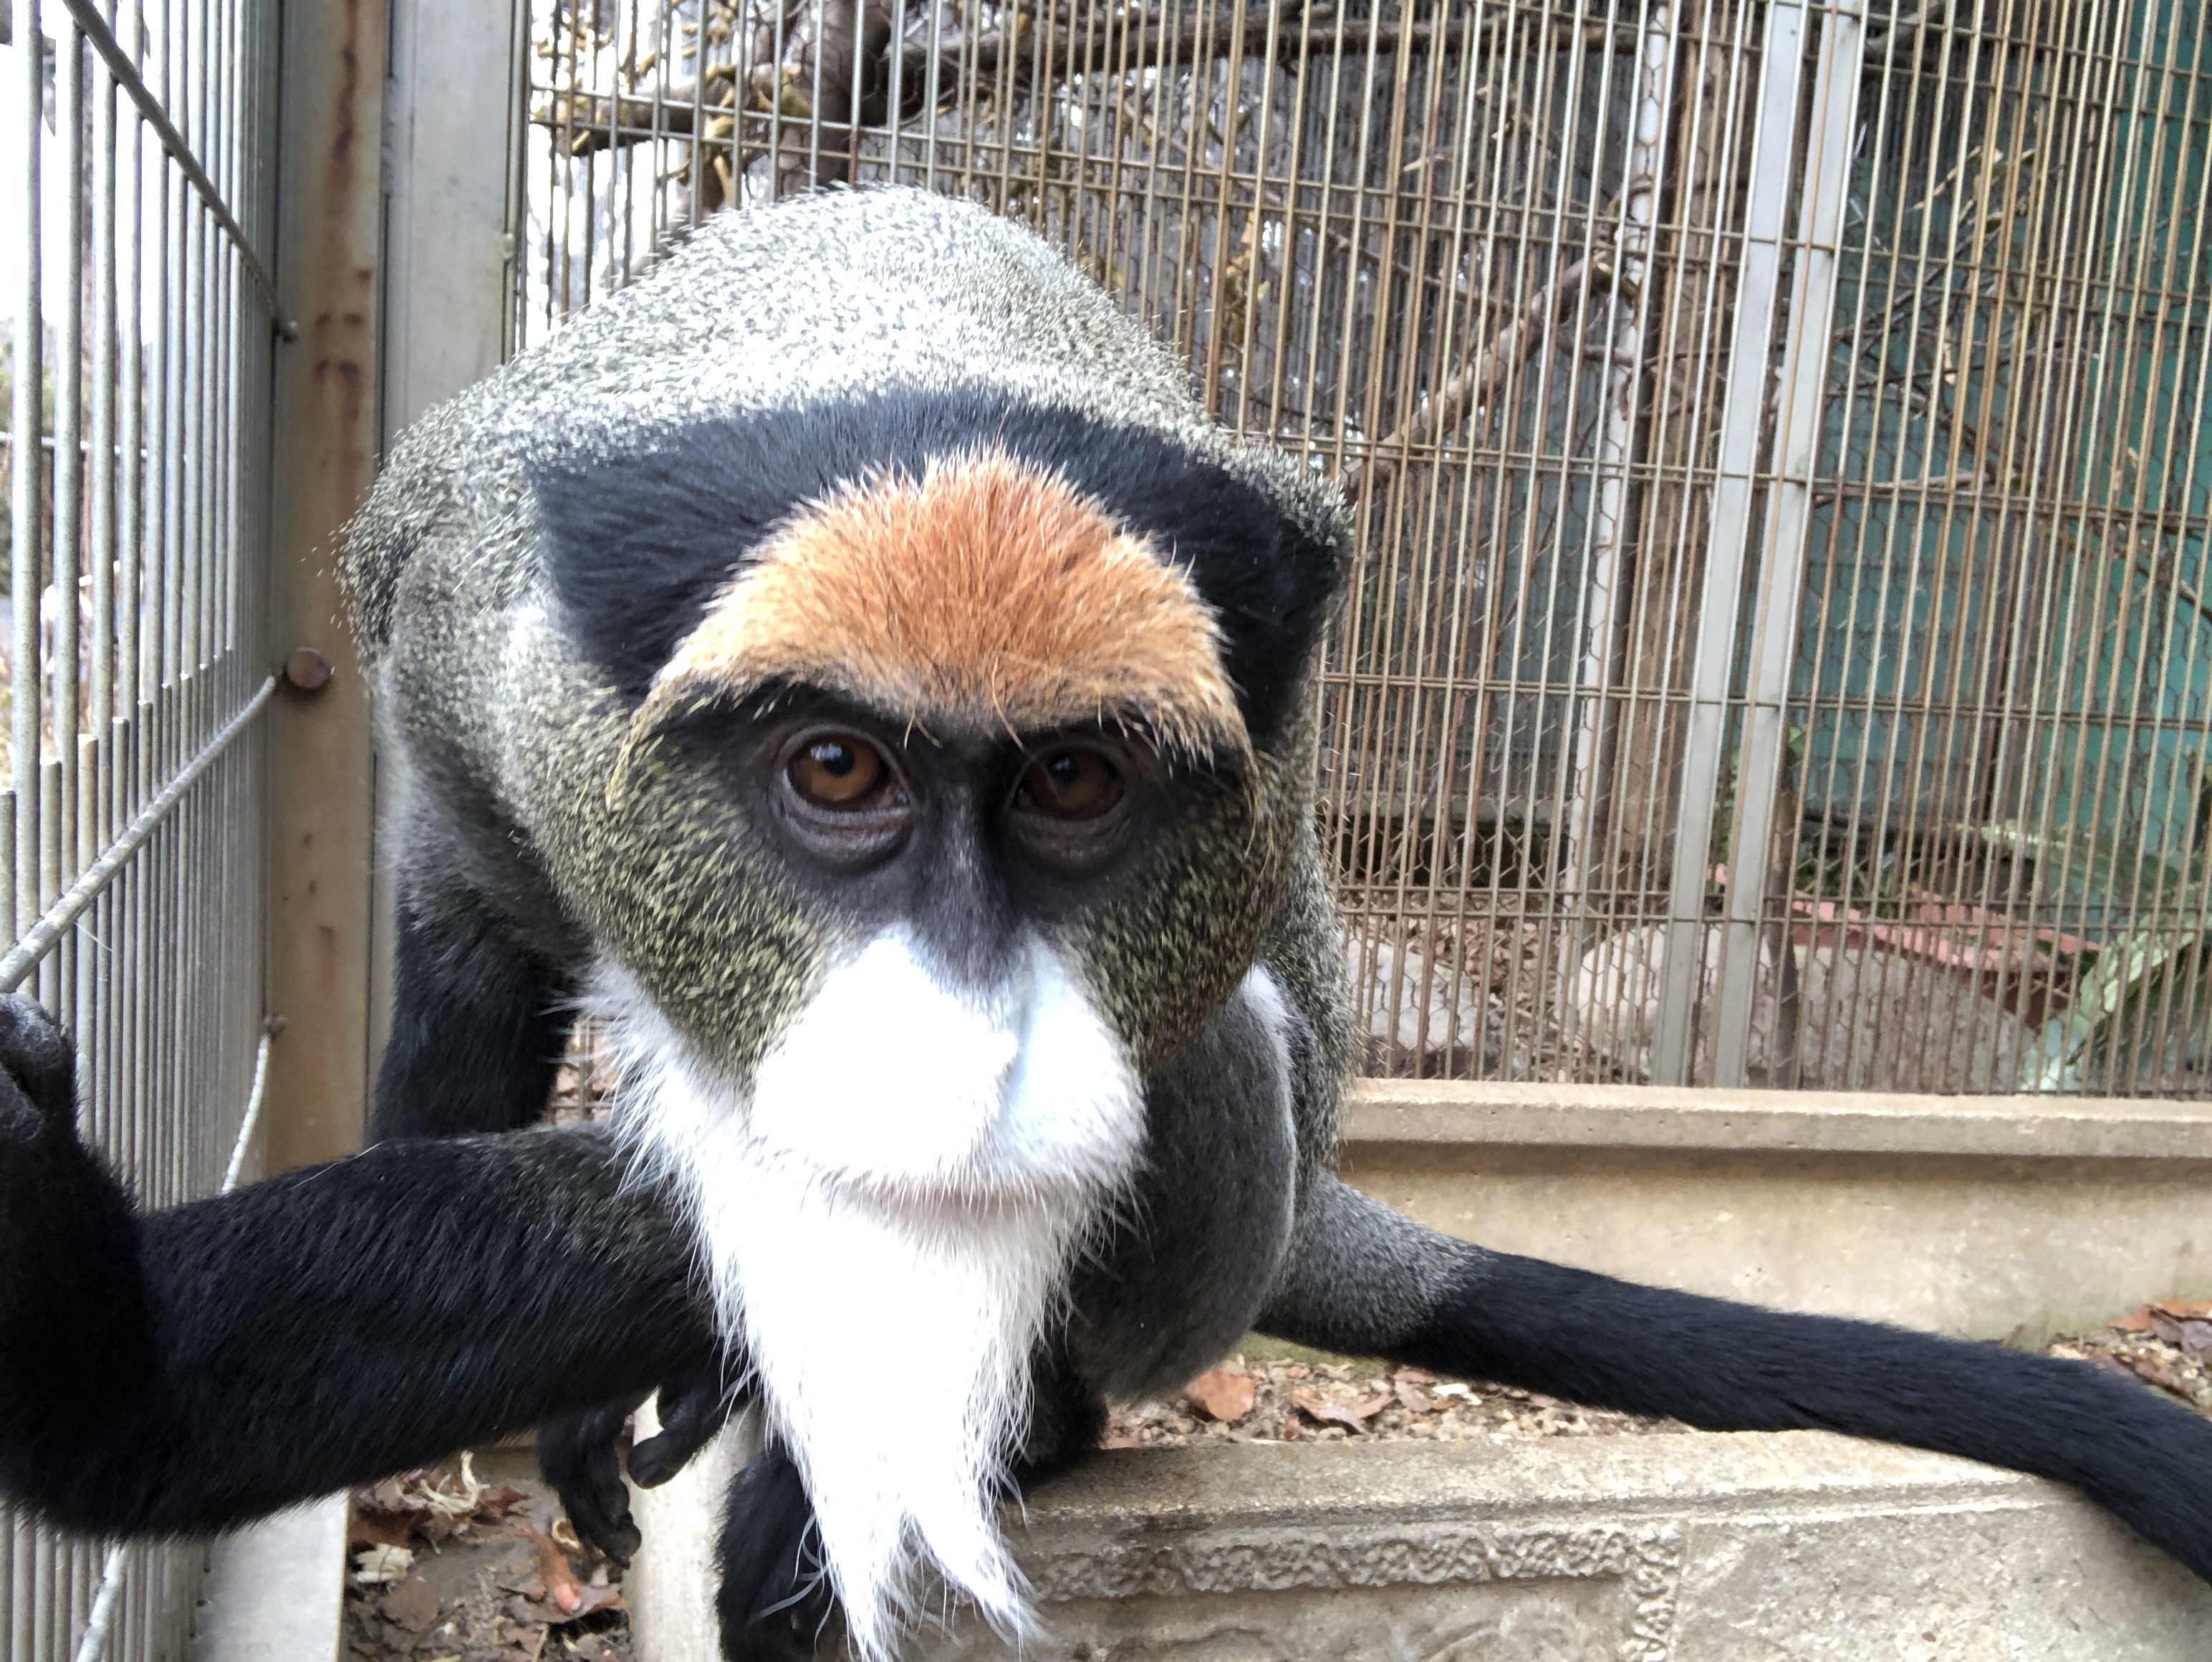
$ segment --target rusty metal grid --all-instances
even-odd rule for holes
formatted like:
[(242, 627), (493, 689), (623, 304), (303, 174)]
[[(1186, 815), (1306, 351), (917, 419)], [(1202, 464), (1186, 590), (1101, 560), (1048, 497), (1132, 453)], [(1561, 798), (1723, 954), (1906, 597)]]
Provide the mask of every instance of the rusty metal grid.
[(2204, 251), (2212, 39), (2190, 0), (1690, 0), (979, 4), (974, 0), (520, 0), (511, 344), (538, 339), (702, 214), (815, 186), (898, 180), (975, 198), (1036, 227), (1171, 339), (1218, 417), (1338, 475), (1357, 510), (1360, 563), (1322, 686), (1327, 828), (1372, 1070), (1397, 1075), (1942, 1091), (2204, 1094), (2212, 1024), (2208, 491), (2212, 491), (2212, 281)]
[[(267, 259), (273, 177), (275, 0), (173, 0), (150, 9), (101, 0), (8, 0), (0, 40), (0, 327), (5, 327), (7, 538), (0, 672), (8, 764), (0, 800), (1, 989), (30, 990), (74, 1028), (81, 1056), (81, 1123), (149, 1205), (212, 1194), (252, 1162), (251, 1101), (264, 1056), (263, 782), (257, 719), (270, 695), (263, 655), (270, 348), (281, 315)], [(57, 1537), (0, 1510), (0, 1655), (13, 1662), (184, 1658), (204, 1565), (204, 1547), (153, 1543), (117, 1549)]]

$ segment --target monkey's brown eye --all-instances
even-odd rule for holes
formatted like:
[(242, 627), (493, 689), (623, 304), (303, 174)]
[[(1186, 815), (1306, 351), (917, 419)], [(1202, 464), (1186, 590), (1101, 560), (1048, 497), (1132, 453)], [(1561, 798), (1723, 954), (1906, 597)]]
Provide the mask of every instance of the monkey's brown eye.
[(786, 773), (792, 788), (802, 800), (816, 807), (833, 810), (855, 811), (876, 806), (893, 776), (888, 762), (873, 745), (856, 735), (830, 734), (812, 738), (789, 762)]
[(1121, 801), (1123, 792), (1122, 775), (1111, 760), (1100, 751), (1085, 746), (1066, 746), (1046, 753), (1032, 762), (1024, 775), (1019, 788), (1020, 804), (1031, 811), (1068, 820), (1091, 819), (1106, 813)]

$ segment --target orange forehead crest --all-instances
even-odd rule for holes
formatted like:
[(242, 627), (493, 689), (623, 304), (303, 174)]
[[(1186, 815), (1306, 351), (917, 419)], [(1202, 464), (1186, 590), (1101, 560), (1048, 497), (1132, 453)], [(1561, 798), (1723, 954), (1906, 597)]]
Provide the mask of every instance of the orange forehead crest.
[(1036, 731), (1093, 721), (1141, 723), (1166, 751), (1194, 756), (1249, 746), (1240, 711), (1223, 667), (1219, 625), (1184, 574), (1062, 482), (997, 453), (981, 453), (933, 463), (920, 478), (880, 477), (799, 511), (720, 592), (660, 671), (635, 719), (624, 759), (648, 735), (687, 712), (787, 679), (836, 691), (926, 729)]

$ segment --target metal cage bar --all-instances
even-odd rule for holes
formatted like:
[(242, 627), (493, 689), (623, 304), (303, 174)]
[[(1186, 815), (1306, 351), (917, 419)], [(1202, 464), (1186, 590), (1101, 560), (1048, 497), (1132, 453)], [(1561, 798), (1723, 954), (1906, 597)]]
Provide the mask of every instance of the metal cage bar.
[(1281, 8), (1236, 0), (1018, 6), (954, 0), (516, 0), (520, 76), (509, 344), (538, 339), (702, 214), (823, 185), (899, 181), (969, 196), (1034, 225), (1172, 341), (1217, 417), (1337, 475), (1356, 514), (1361, 557), (1322, 677), (1323, 797), (1369, 1065), (1381, 1073), (1989, 1092), (2024, 1089), (2204, 1095), (2212, 1060), (2211, 278), (2203, 243), (2212, 141), (2212, 29), (2187, 0), (1976, 0), (1936, 9), (1888, 0), (1507, 0), (1478, 8), (1419, 0)]

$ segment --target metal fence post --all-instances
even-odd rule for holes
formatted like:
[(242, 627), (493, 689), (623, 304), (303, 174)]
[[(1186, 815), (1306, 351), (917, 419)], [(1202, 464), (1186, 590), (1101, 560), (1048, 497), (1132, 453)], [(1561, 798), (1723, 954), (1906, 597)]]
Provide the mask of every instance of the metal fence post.
[[(1814, 478), (1819, 461), (1837, 281), (1863, 53), (1864, 20), (1859, 6), (1847, 2), (1824, 9), (1787, 332), (1776, 399), (1778, 406), (1762, 545), (1735, 821), (1730, 837), (1731, 869), (1712, 1083), (1740, 1087), (1746, 1080), (1771, 843), (1778, 833), (1787, 841), (1796, 828), (1774, 823), (1788, 735), (1787, 708), (1801, 627), (1802, 587), (1811, 525)], [(1782, 952), (1790, 952), (1786, 895)]]
[[(520, 19), (514, 0), (392, 0), (390, 64), (385, 111), (383, 306), (380, 342), (380, 449), (426, 410), (497, 369), (504, 356), (511, 303), (513, 170), (503, 160), (514, 154), (517, 98), (484, 95), (512, 75)], [(389, 863), (375, 861), (368, 1008), (368, 1051), (373, 1062), (388, 1034), (394, 907)], [(375, 806), (381, 823), (389, 780), (379, 770)]]
[(1729, 691), (1739, 624), (1744, 563), (1749, 552), (1759, 452), (1770, 394), (1770, 352), (1790, 203), (1808, 5), (1778, 3), (1765, 12), (1747, 203), (1743, 216), (1741, 268), (1729, 358), (1730, 374), (1719, 426), (1719, 453), (1695, 653), (1667, 922), (1657, 1035), (1651, 1068), (1653, 1084), (1687, 1084), (1693, 1067), (1692, 1038), (1703, 963), (1703, 913), (1712, 817), (1726, 767)]

